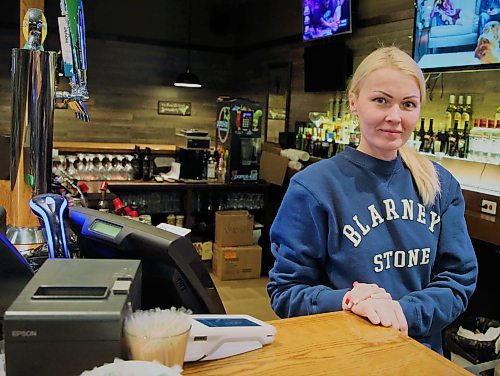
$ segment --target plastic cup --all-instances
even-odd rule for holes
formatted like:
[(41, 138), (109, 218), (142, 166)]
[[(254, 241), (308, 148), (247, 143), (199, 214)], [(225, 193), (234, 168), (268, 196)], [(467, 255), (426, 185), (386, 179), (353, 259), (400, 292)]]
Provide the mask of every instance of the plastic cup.
[(170, 336), (163, 337), (149, 336), (137, 336), (124, 330), (124, 337), (128, 354), (128, 358), (131, 360), (154, 361), (160, 362), (166, 366), (171, 367), (178, 364), (182, 369), (191, 327), (190, 325), (189, 329), (184, 332)]

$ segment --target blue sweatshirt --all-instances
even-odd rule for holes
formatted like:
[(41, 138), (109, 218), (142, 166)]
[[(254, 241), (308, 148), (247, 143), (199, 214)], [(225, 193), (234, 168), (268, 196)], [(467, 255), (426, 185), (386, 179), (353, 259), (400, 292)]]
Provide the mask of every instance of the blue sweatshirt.
[(293, 177), (270, 231), (272, 252), (275, 258), (275, 263), (269, 274), (270, 280), (267, 287), (273, 309), (281, 318), (342, 310), (342, 298), (355, 281), (375, 284), (386, 289), (394, 300), (398, 300), (407, 319), (409, 335), (441, 354), (441, 331), (464, 311), (475, 288), (477, 276), (477, 263), (464, 218), (464, 200), (458, 182), (446, 169), (435, 163), (441, 183), (441, 193), (430, 208), (423, 205), (411, 174), (399, 155), (392, 161), (383, 161), (348, 147), (344, 152), (332, 158), (315, 163)]

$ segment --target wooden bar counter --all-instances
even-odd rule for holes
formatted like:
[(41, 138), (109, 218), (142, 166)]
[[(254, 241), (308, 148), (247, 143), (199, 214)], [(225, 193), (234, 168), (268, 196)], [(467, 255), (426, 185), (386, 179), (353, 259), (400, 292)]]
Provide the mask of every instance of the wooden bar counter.
[(184, 364), (183, 375), (223, 376), (228, 375), (270, 375), (274, 376), (285, 375), (431, 375), (471, 375), (471, 374), (423, 345), (393, 329), (376, 326), (349, 312), (330, 313), (279, 320), (268, 322), (277, 328), (277, 336), (274, 343), (254, 351), (219, 360)]

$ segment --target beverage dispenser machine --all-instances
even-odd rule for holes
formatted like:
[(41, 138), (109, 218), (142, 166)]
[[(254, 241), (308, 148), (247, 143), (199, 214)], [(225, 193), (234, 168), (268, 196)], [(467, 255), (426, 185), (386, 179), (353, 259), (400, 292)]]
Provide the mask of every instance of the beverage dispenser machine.
[(261, 104), (247, 99), (228, 99), (219, 102), (216, 129), (216, 148), (219, 158), (219, 173), (223, 175), (222, 180), (229, 183), (242, 182), (257, 182), (259, 177), (259, 163), (261, 147), (261, 140), (262, 118), (263, 113)]

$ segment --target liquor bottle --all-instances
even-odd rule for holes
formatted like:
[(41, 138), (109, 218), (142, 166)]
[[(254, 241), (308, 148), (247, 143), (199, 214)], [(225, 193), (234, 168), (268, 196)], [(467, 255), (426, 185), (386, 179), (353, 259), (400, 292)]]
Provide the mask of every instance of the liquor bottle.
[(212, 154), (211, 152), (208, 160), (207, 163), (207, 179), (210, 181), (214, 181), (216, 178), (216, 161)]
[(446, 153), (450, 156), (456, 156), (457, 154), (458, 144), (460, 136), (458, 131), (458, 127), (459, 121), (455, 119), (455, 122), (452, 134), (449, 136), (448, 143), (448, 153)]
[(303, 127), (299, 127), (297, 132), (296, 137), (295, 149), (299, 150), (303, 150), (303, 142), (304, 136), (303, 131), (304, 133), (304, 129)]
[(422, 152), (424, 151), (425, 137), (425, 118), (421, 118), (421, 125), (419, 131), (419, 136), (418, 141), (420, 142), (418, 151)]
[(466, 103), (464, 107), (463, 106), (462, 119), (462, 125), (465, 126), (465, 122), (467, 122), (470, 124), (471, 124), (472, 114), (472, 100), (471, 96), (466, 96)]
[(424, 140), (424, 144), (423, 151), (427, 153), (431, 153), (434, 154), (434, 136), (433, 125), (433, 121), (432, 117), (429, 121), (429, 128), (426, 133), (425, 131)]
[(307, 130), (305, 138), (303, 150), (309, 153), (310, 154), (312, 154), (312, 132), (311, 128), (307, 128)]
[(438, 126), (437, 134), (435, 135), (434, 142), (434, 151), (437, 152), (443, 152), (443, 144), (444, 134), (443, 130), (444, 128), (443, 123), (440, 122)]
[(463, 96), (459, 96), (458, 103), (458, 105), (457, 105), (454, 117), (454, 122), (458, 121), (458, 128), (459, 132), (461, 132), (463, 128), (462, 116), (464, 109)]
[(467, 158), (469, 146), (469, 131), (468, 129), (469, 125), (469, 121), (465, 121), (464, 125), (464, 129), (460, 135), (460, 137), (458, 141), (458, 156), (461, 158)]
[(98, 211), (107, 212), (109, 212), (109, 204), (106, 199), (106, 195), (108, 187), (108, 183), (105, 181), (103, 182), (102, 182), (99, 188), (100, 194), (100, 198), (97, 204), (97, 207)]
[(113, 202), (114, 208), (115, 213), (122, 216), (130, 216), (132, 211), (128, 206), (125, 206), (121, 199), (118, 197), (117, 197), (111, 202)]
[(333, 107), (332, 116), (332, 121), (333, 121), (340, 116), (340, 108), (341, 100), (340, 96), (341, 96), (340, 92), (336, 92), (336, 94)]
[(153, 177), (153, 158), (151, 154), (151, 150), (148, 146), (145, 149), (145, 154), (142, 165), (143, 167), (143, 174), (142, 179), (145, 181), (150, 181)]
[(139, 145), (135, 145), (133, 157), (131, 161), (131, 164), (133, 172), (133, 178), (134, 180), (138, 180), (142, 179), (143, 174), (142, 167), (142, 159)]
[(447, 119), (446, 128), (445, 126), (445, 131), (451, 131), (454, 121), (455, 113), (457, 108), (455, 104), (455, 95), (450, 95), (449, 99), (449, 103), (446, 109)]

